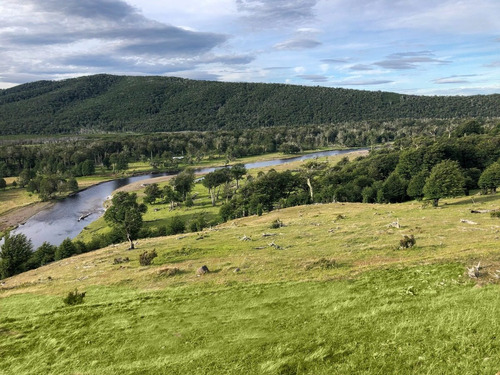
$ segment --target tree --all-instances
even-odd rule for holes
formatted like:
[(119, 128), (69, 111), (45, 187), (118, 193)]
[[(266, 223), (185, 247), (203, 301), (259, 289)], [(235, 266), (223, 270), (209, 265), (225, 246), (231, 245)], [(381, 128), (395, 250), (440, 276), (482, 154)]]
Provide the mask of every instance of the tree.
[(194, 185), (194, 171), (189, 168), (181, 172), (176, 177), (171, 180), (171, 183), (175, 190), (179, 192), (185, 201), (187, 195), (192, 189)]
[(146, 196), (144, 198), (144, 202), (148, 203), (149, 204), (153, 204), (156, 200), (157, 199), (161, 197), (161, 191), (157, 183), (152, 183), (154, 184), (151, 184), (146, 187), (144, 192)]
[(3, 178), (0, 178), (0, 189), (5, 189), (7, 185), (6, 182), (7, 181)]
[(32, 253), (28, 263), (28, 269), (32, 269), (40, 267), (55, 260), (55, 254), (57, 250), (57, 246), (55, 246), (45, 241), (36, 251)]
[(424, 186), (423, 191), (426, 198), (433, 200), (433, 205), (437, 208), (439, 199), (446, 197), (452, 197), (462, 195), (464, 192), (465, 179), (458, 162), (450, 160), (444, 160), (432, 168), (431, 173)]
[(55, 260), (59, 260), (67, 258), (77, 253), (77, 249), (74, 243), (72, 242), (70, 238), (66, 238), (59, 246), (55, 252)]
[(212, 206), (215, 206), (216, 201), (218, 198), (220, 187), (221, 185), (229, 183), (231, 179), (231, 175), (230, 171), (226, 168), (222, 168), (209, 173), (205, 176), (203, 180), (203, 184), (209, 191), (211, 198)]
[(7, 235), (4, 243), (0, 250), (0, 278), (6, 278), (25, 271), (26, 269), (26, 264), (32, 254), (33, 249), (32, 242), (23, 234), (16, 234), (14, 235)]
[(424, 170), (419, 172), (414, 176), (410, 179), (407, 189), (407, 195), (414, 199), (420, 200), (424, 197), (423, 189), (425, 185), (426, 180), (429, 175), (428, 171)]
[(170, 185), (165, 185), (162, 191), (162, 196), (165, 202), (170, 202), (170, 210), (174, 209), (175, 202), (179, 202), (181, 199), (180, 194), (176, 191), (174, 191)]
[(231, 175), (236, 181), (236, 189), (240, 188), (239, 187), (239, 180), (247, 173), (247, 169), (243, 163), (238, 163), (234, 165), (233, 165), (230, 170)]
[(69, 178), (67, 182), (67, 186), (66, 186), (69, 191), (74, 192), (78, 191), (79, 187), (77, 180), (74, 178)]
[(387, 202), (392, 203), (405, 201), (407, 185), (406, 181), (401, 178), (398, 174), (394, 172), (385, 180), (382, 186), (383, 197)]
[(484, 193), (487, 193), (488, 191), (495, 192), (498, 186), (500, 186), (500, 163), (498, 162), (492, 164), (482, 172), (478, 182), (479, 187), (483, 190)]
[(40, 198), (44, 201), (46, 201), (52, 198), (57, 191), (57, 179), (51, 176), (43, 176), (40, 182), (39, 189), (39, 194)]
[(143, 204), (139, 204), (137, 201), (137, 196), (135, 193), (117, 192), (112, 199), (112, 204), (106, 211), (104, 215), (105, 221), (126, 235), (127, 238), (130, 243), (130, 249), (134, 249), (134, 245), (133, 240), (135, 240), (142, 226), (143, 221), (141, 216), (147, 211), (147, 206)]

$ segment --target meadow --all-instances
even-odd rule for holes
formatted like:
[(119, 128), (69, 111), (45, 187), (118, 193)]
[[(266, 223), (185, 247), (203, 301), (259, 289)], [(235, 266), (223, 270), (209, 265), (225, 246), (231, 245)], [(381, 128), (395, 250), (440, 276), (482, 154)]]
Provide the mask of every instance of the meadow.
[[(499, 239), (500, 219), (470, 211), (499, 209), (500, 199), (497, 195), (445, 199), (437, 209), (416, 201), (398, 204), (335, 203), (293, 207), (225, 223), (202, 232), (139, 240), (138, 249), (130, 251), (125, 243), (62, 260), (5, 280), (0, 289), (0, 374), (184, 374), (190, 372), (206, 374), (493, 374), (500, 371), (500, 298), (498, 280), (500, 273)], [(75, 288), (87, 292), (82, 305), (66, 306), (62, 299)], [(141, 266), (138, 261), (140, 253), (154, 249), (158, 255), (150, 266)], [(403, 235), (415, 235), (416, 245), (408, 249), (398, 248)], [(467, 269), (480, 263), (479, 278), (469, 278)], [(210, 273), (197, 276), (197, 270), (205, 264)], [(284, 225), (273, 229), (276, 219)]]

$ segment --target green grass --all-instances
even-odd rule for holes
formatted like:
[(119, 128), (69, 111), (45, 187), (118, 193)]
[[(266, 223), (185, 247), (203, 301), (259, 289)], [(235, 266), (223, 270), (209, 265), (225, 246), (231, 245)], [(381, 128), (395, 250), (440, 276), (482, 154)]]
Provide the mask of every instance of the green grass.
[(4, 214), (18, 207), (21, 207), (35, 203), (40, 201), (36, 194), (28, 193), (25, 189), (19, 188), (10, 188), (10, 187), (4, 190), (0, 190), (0, 215)]
[(354, 279), (331, 282), (292, 282), (260, 284), (238, 283), (232, 286), (204, 285), (168, 288), (158, 291), (146, 291), (120, 286), (87, 288), (86, 304), (74, 307), (65, 307), (59, 297), (40, 295), (13, 296), (2, 301), (2, 315), (7, 318), (0, 325), (2, 359), (0, 370), (6, 373), (151, 374), (183, 374), (195, 372), (205, 374), (412, 374), (428, 373), (437, 374), (493, 374), (498, 370), (500, 353), (500, 331), (498, 286), (476, 289), (462, 278), (462, 265), (450, 264), (377, 271)]
[[(205, 232), (141, 240), (137, 250), (128, 251), (125, 243), (60, 261), (6, 280), (0, 291), (0, 374), (184, 374), (188, 373), (217, 374), (494, 374), (500, 370), (500, 289), (495, 275), (500, 267), (498, 248), (500, 220), (485, 214), (470, 214), (470, 208), (491, 209), (500, 206), (500, 195), (444, 200), (438, 209), (424, 207), (418, 202), (391, 205), (333, 204), (296, 207), (229, 222)], [(87, 293), (83, 305), (64, 306), (63, 297), (76, 288)], [(398, 251), (397, 246), (403, 234), (415, 234), (416, 248)], [(139, 266), (139, 253), (156, 249), (158, 256), (151, 266)], [(466, 274), (466, 266), (482, 263), (481, 278), (472, 281)], [(197, 277), (196, 269), (205, 264), (212, 272)], [(281, 229), (270, 229), (270, 224), (278, 218), (286, 224)], [(130, 263), (112, 264), (116, 257), (130, 257)], [(179, 268), (175, 275), (169, 276), (161, 270)], [(398, 218), (401, 228), (389, 227)], [(281, 246), (280, 250), (269, 247), (272, 241)], [(462, 223), (461, 219), (473, 220), (476, 224)], [(243, 234), (251, 241), (241, 241)]]

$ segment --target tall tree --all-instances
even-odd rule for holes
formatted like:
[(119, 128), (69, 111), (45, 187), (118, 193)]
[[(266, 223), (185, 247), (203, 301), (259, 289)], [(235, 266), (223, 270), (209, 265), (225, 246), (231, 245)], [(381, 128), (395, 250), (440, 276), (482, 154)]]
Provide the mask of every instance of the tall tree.
[(236, 187), (238, 190), (239, 186), (239, 181), (247, 172), (247, 170), (244, 164), (242, 163), (238, 163), (234, 165), (233, 165), (230, 170), (231, 175), (236, 181)]
[(153, 204), (157, 199), (161, 197), (161, 191), (157, 183), (152, 183), (146, 187), (144, 191), (145, 195), (144, 200), (146, 203)]
[(137, 237), (143, 223), (142, 216), (147, 210), (147, 206), (143, 204), (139, 204), (137, 201), (137, 196), (135, 193), (117, 192), (112, 199), (112, 204), (106, 211), (103, 218), (112, 226), (118, 229), (124, 233), (130, 243), (130, 249), (134, 249), (134, 244), (133, 242)]
[(23, 234), (15, 234), (13, 235), (7, 235), (4, 243), (0, 250), (0, 278), (6, 278), (25, 271), (26, 269), (26, 264), (30, 257), (33, 249), (32, 242)]
[(436, 208), (438, 205), (439, 199), (446, 197), (452, 197), (464, 194), (465, 179), (458, 162), (450, 160), (444, 160), (432, 168), (431, 173), (424, 186), (423, 191), (426, 198), (433, 200), (433, 204)]
[(175, 190), (179, 192), (185, 201), (187, 195), (192, 189), (194, 185), (194, 171), (189, 168), (181, 172), (176, 177), (171, 180), (171, 183)]
[(225, 168), (221, 168), (209, 173), (204, 177), (203, 184), (209, 191), (211, 198), (212, 206), (215, 206), (216, 200), (218, 199), (220, 187), (221, 185), (229, 183), (231, 180), (231, 174), (229, 169)]
[(498, 186), (500, 186), (500, 163), (498, 162), (492, 164), (482, 172), (478, 182), (479, 187), (483, 190), (483, 193), (487, 193), (488, 191), (495, 192)]

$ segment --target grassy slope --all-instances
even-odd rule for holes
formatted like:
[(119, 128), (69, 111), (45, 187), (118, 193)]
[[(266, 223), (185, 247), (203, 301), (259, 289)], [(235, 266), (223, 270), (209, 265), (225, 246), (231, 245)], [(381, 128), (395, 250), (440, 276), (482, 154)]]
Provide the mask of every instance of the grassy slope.
[[(499, 221), (486, 214), (470, 214), (470, 208), (492, 209), (500, 207), (500, 197), (487, 197), (450, 199), (440, 209), (424, 208), (417, 202), (393, 205), (334, 204), (297, 207), (227, 223), (211, 231), (139, 241), (139, 250), (128, 251), (125, 244), (70, 258), (6, 280), (0, 292), (0, 373), (32, 374), (184, 374), (194, 372), (204, 374), (250, 373), (275, 374), (420, 373), (445, 374), (468, 373), (493, 374), (500, 370), (499, 288), (494, 275), (499, 268), (498, 241)], [(75, 288), (86, 291), (85, 304), (66, 308), (61, 298)], [(480, 261), (485, 267), (478, 287), (465, 276), (465, 268)], [(138, 253), (155, 248), (159, 255), (151, 267), (138, 265)], [(415, 234), (418, 247), (408, 250), (395, 250), (402, 234)], [(167, 267), (180, 268), (180, 273), (170, 277), (158, 272)], [(205, 264), (213, 272), (198, 278), (194, 271)], [(287, 225), (279, 229), (269, 229), (269, 224), (278, 217)], [(113, 258), (130, 256), (131, 262), (114, 266)], [(334, 268), (322, 267), (322, 258), (336, 261)], [(402, 228), (388, 227), (398, 218)], [(283, 249), (277, 250), (268, 245), (273, 241)], [(462, 223), (461, 219), (473, 220), (477, 225)], [(243, 235), (250, 237), (252, 241), (240, 241)], [(262, 237), (262, 233), (273, 233), (272, 237)]]

